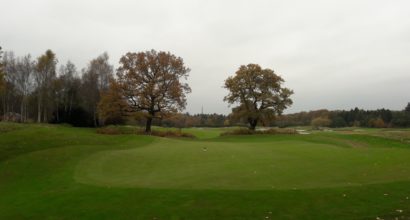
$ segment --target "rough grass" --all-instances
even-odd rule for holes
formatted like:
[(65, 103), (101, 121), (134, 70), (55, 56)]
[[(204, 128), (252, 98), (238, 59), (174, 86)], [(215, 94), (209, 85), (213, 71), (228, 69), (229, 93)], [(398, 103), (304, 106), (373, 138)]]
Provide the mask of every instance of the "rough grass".
[[(375, 136), (367, 133), (353, 134), (344, 134), (337, 132), (319, 132), (309, 135), (257, 135), (217, 137), (222, 130), (200, 129), (183, 129), (184, 133), (191, 130), (193, 134), (200, 134), (202, 139), (195, 140), (171, 139), (137, 135), (98, 135), (94, 129), (84, 129), (44, 125), (23, 125), (23, 129), (16, 129), (0, 134), (0, 219), (377, 219), (408, 219), (410, 215), (410, 183), (408, 174), (410, 145), (392, 137)], [(276, 184), (276, 188), (265, 187), (272, 183)], [(355, 147), (358, 143), (366, 147)], [(234, 153), (238, 160), (231, 158)], [(282, 166), (270, 167), (271, 164)]]
[(5, 122), (0, 122), (0, 134), (3, 133), (4, 133), (16, 130), (21, 129), (24, 127), (22, 124), (11, 123)]

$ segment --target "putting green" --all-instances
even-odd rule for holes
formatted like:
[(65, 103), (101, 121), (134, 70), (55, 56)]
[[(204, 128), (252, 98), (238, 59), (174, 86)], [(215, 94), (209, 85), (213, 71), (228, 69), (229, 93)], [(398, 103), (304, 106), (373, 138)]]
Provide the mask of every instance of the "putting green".
[(298, 140), (288, 140), (257, 143), (245, 142), (240, 143), (191, 141), (164, 139), (159, 139), (155, 142), (146, 146), (125, 150), (112, 150), (99, 152), (88, 157), (80, 162), (76, 168), (74, 177), (77, 182), (93, 185), (115, 187), (159, 188), (166, 189), (212, 189), (247, 190), (285, 189), (319, 188), (347, 186), (410, 180), (410, 150), (397, 148), (367, 147), (346, 148), (327, 144), (321, 144)]

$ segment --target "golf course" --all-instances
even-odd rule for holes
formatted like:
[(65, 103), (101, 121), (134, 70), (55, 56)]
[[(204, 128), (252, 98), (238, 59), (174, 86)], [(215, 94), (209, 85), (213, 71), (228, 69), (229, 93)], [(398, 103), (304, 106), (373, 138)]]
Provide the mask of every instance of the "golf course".
[(98, 134), (94, 128), (77, 128), (61, 125), (0, 123), (0, 219), (410, 219), (410, 129), (370, 129), (348, 128), (321, 131), (311, 130), (302, 134), (252, 135), (219, 135), (230, 128), (186, 128), (181, 131), (192, 134), (196, 138), (168, 138), (134, 134), (118, 135)]

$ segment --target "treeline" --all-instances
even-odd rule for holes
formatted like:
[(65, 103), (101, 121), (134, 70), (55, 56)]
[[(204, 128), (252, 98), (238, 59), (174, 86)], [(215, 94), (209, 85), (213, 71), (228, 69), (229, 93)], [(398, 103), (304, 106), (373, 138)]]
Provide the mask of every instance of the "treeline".
[[(116, 93), (112, 94), (110, 88), (115, 81), (113, 66), (109, 64), (109, 55), (105, 53), (89, 61), (87, 67), (79, 70), (71, 61), (60, 65), (54, 51), (48, 50), (41, 56), (34, 58), (30, 55), (20, 57), (9, 51), (2, 53), (0, 48), (0, 121), (54, 123), (66, 123), (82, 127), (99, 126), (111, 124), (127, 124), (145, 125), (145, 114), (126, 112), (120, 115), (114, 107), (121, 98), (115, 97)], [(227, 116), (220, 114), (198, 114), (194, 115), (178, 113), (166, 114), (162, 117), (153, 117), (153, 125), (173, 127), (218, 127), (227, 126)], [(105, 111), (99, 111), (103, 106)], [(105, 103), (111, 107), (104, 107)], [(108, 114), (106, 117), (103, 113)]]
[(386, 109), (370, 110), (366, 110), (355, 108), (348, 111), (339, 111), (320, 110), (305, 112), (283, 115), (277, 118), (277, 119), (273, 125), (281, 127), (298, 126), (306, 126), (311, 125), (315, 127), (371, 127), (379, 128), (396, 127), (410, 127), (410, 102), (402, 111), (393, 111)]
[(170, 127), (222, 127), (231, 126), (231, 125), (227, 116), (222, 114), (199, 114), (191, 115), (187, 113), (183, 114), (175, 114), (162, 120), (160, 120), (156, 121), (156, 124), (161, 126)]
[[(21, 56), (15, 56), (13, 52), (2, 52), (0, 47), (0, 121), (51, 123), (67, 123), (77, 126), (99, 126), (111, 124), (131, 124), (146, 125), (146, 132), (150, 131), (151, 124), (170, 127), (207, 127), (244, 126), (274, 126), (283, 127), (311, 125), (315, 127), (346, 127), (350, 126), (365, 127), (410, 127), (410, 103), (401, 111), (394, 111), (383, 109), (369, 111), (356, 108), (348, 111), (337, 111), (321, 110), (276, 116), (292, 103), (290, 99), (283, 99), (280, 105), (265, 96), (272, 90), (278, 90), (283, 91), (282, 97), (288, 97), (294, 92), (285, 88), (280, 88), (283, 79), (274, 74), (271, 69), (262, 69), (259, 65), (251, 64), (240, 67), (235, 76), (228, 78), (225, 82), (225, 87), (230, 90), (230, 95), (226, 96), (224, 100), (230, 103), (237, 103), (244, 91), (248, 91), (247, 87), (260, 83), (260, 88), (252, 91), (266, 91), (262, 93), (258, 92), (248, 95), (253, 100), (240, 100), (240, 105), (234, 109), (230, 115), (214, 114), (199, 114), (193, 115), (180, 113), (186, 106), (186, 94), (190, 92), (189, 85), (180, 81), (181, 78), (186, 78), (190, 69), (184, 65), (183, 59), (168, 52), (158, 52), (154, 50), (136, 53), (126, 53), (120, 60), (120, 66), (115, 72), (113, 66), (109, 64), (109, 55), (105, 53), (89, 61), (86, 67), (80, 70), (70, 61), (64, 64), (59, 64), (56, 54), (50, 50), (35, 58), (30, 55)], [(242, 76), (252, 75), (257, 80), (243, 84)], [(263, 97), (267, 99), (258, 105), (256, 101)], [(261, 80), (263, 76), (269, 76), (267, 80)], [(270, 85), (277, 86), (272, 89)]]
[[(324, 109), (306, 112), (302, 112), (290, 114), (285, 114), (277, 117), (271, 121), (262, 121), (260, 126), (283, 127), (302, 126), (325, 127), (330, 127), (334, 128), (341, 127), (372, 127), (377, 128), (400, 127), (410, 127), (410, 103), (401, 111), (392, 111), (387, 109), (369, 110), (364, 110), (356, 108), (350, 110), (336, 111), (332, 111)], [(215, 114), (196, 114), (192, 115), (187, 113), (184, 114), (178, 113), (160, 120), (154, 120), (154, 125), (169, 127), (216, 127), (239, 126), (246, 126), (246, 121), (238, 120), (231, 115)]]
[(99, 120), (97, 109), (101, 94), (108, 89), (109, 85), (114, 73), (113, 66), (108, 63), (109, 56), (105, 53), (89, 61), (87, 67), (79, 71), (75, 65), (69, 61), (66, 64), (58, 65), (58, 60), (55, 53), (48, 49), (44, 54), (34, 59), (30, 54), (21, 57), (17, 56), (12, 52), (0, 52), (1, 67), (0, 72), (0, 120), (20, 122), (61, 123), (69, 123), (76, 126), (97, 126), (103, 123)]

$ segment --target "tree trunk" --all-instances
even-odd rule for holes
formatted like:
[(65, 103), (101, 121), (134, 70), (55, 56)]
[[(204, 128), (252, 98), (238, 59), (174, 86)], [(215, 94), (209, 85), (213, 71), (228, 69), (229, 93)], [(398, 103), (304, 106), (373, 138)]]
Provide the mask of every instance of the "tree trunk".
[(3, 99), (3, 117), (6, 113), (6, 97), (4, 93), (3, 97), (2, 101)]
[(94, 127), (97, 127), (98, 126), (97, 119), (98, 121), (97, 117), (96, 110), (94, 107), (93, 113)]
[(25, 122), (24, 117), (25, 114), (24, 109), (24, 99), (23, 97), (20, 105), (20, 120), (21, 122)]
[(38, 101), (38, 109), (37, 122), (40, 123), (41, 123), (41, 111), (42, 113), (41, 108), (41, 99), (39, 96)]
[(57, 123), (60, 123), (59, 114), (59, 105), (57, 101), (57, 105), (56, 116)]
[(255, 131), (258, 120), (256, 119), (248, 119), (250, 125), (249, 128), (250, 130)]
[(26, 101), (25, 106), (25, 122), (27, 122), (29, 113), (28, 112), (28, 105)]
[(151, 115), (148, 117), (147, 118), (145, 132), (147, 133), (151, 133), (151, 128), (153, 116)]
[(5, 110), (5, 114), (4, 112), (5, 116), (9, 111), (10, 113), (10, 105), (9, 98), (9, 94), (10, 93), (6, 92), (6, 99), (5, 97), (6, 102), (5, 100), (6, 105), (4, 106), (6, 106)]
[(48, 116), (47, 105), (45, 104), (43, 108), (44, 110), (43, 116), (45, 124), (46, 123), (48, 123)]
[(71, 95), (70, 97), (69, 110), (68, 115), (71, 116), (72, 106), (73, 101), (73, 97)]

